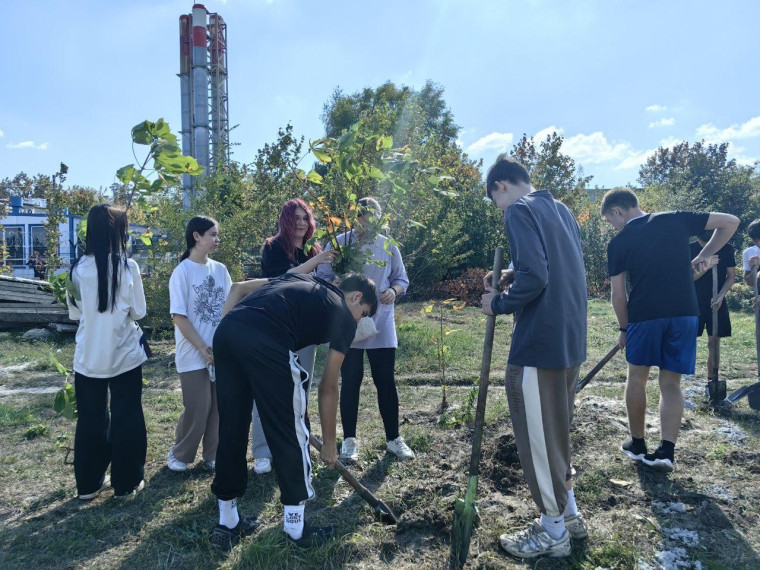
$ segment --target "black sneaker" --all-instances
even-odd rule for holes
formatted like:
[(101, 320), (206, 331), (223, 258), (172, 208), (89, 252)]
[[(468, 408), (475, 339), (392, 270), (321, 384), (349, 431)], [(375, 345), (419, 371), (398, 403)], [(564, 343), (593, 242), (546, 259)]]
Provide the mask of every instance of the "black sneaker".
[(674, 469), (674, 457), (668, 457), (661, 447), (658, 447), (653, 454), (647, 454), (642, 458), (643, 463), (660, 472), (672, 472)]
[(313, 548), (321, 546), (333, 538), (335, 534), (335, 530), (333, 526), (317, 527), (313, 527), (306, 523), (305, 523), (302, 537), (296, 540), (286, 533), (285, 532), (286, 539), (301, 548)]
[(214, 529), (210, 541), (213, 546), (225, 552), (229, 551), (239, 542), (241, 538), (253, 534), (259, 527), (261, 523), (257, 517), (241, 517), (237, 526), (231, 529), (222, 525), (217, 525)]
[(621, 445), (621, 451), (627, 455), (631, 460), (636, 461), (642, 461), (647, 453), (646, 444), (638, 444), (631, 439)]

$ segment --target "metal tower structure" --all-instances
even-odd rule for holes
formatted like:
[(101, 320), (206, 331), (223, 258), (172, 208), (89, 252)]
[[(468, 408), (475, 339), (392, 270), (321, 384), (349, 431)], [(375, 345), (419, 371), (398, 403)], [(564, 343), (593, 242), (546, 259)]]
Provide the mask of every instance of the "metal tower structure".
[[(191, 14), (180, 16), (180, 67), (182, 152), (195, 158), (207, 174), (229, 160), (229, 134), (227, 48), (227, 25), (219, 14), (209, 14), (204, 5), (195, 3)], [(194, 191), (195, 182), (191, 176), (183, 174), (183, 205), (187, 209)]]

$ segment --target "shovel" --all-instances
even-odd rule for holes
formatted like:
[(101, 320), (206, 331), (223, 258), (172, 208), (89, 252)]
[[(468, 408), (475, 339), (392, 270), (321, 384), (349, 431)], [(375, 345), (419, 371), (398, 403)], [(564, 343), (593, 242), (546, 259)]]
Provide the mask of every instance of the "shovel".
[(576, 394), (580, 392), (593, 378), (615, 355), (620, 349), (620, 345), (617, 343), (578, 384), (575, 391)]
[[(393, 525), (398, 524), (398, 519), (391, 509), (381, 500), (376, 497), (352, 475), (340, 461), (336, 459), (335, 468), (338, 472), (361, 497), (374, 509), (375, 513), (382, 522)], [(310, 434), (309, 440), (312, 446), (321, 452), (322, 443), (316, 436)]]
[[(459, 568), (463, 567), (468, 555), (474, 520), (477, 513), (477, 507), (475, 501), (477, 492), (482, 434), (486, 407), (487, 393), (495, 328), (495, 316), (491, 315), (486, 317), (486, 329), (479, 383), (472, 451), (469, 470), (469, 476), (466, 494), (464, 499), (457, 499), (455, 506), (451, 548), (451, 560), (454, 565)], [(492, 281), (492, 288), (498, 289), (503, 261), (503, 247), (498, 247), (495, 252)]]
[[(708, 335), (708, 350), (712, 354), (713, 366), (711, 371), (711, 378), (707, 386), (710, 403), (718, 403), (726, 399), (726, 380), (719, 380), (719, 368), (720, 356), (718, 330), (718, 306), (712, 307), (712, 336)], [(718, 295), (718, 266), (712, 266), (713, 301)]]
[[(738, 389), (725, 399), (732, 404), (747, 395), (749, 403), (751, 409), (760, 410), (760, 382)], [(756, 350), (758, 366), (758, 377), (760, 377), (760, 305), (755, 302), (754, 310), (755, 322)], [(752, 268), (752, 284), (753, 294), (756, 298), (758, 294), (758, 282), (757, 268)]]

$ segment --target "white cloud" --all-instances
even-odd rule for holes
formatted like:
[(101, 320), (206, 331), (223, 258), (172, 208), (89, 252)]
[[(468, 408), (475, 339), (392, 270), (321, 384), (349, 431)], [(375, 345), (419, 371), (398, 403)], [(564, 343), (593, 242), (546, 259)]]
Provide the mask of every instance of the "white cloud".
[(668, 107), (657, 104), (654, 104), (649, 106), (648, 106), (644, 109), (648, 112), (663, 112), (668, 109), (666, 108)]
[(683, 138), (673, 137), (667, 137), (660, 140), (660, 146), (664, 148), (669, 148), (674, 146), (683, 142)]
[(30, 148), (38, 150), (47, 150), (48, 146), (48, 143), (43, 143), (37, 144), (33, 141), (24, 141), (19, 143), (8, 143), (5, 147), (12, 149), (21, 149)]
[(649, 128), (667, 127), (675, 125), (675, 118), (670, 117), (668, 118), (662, 118), (658, 120), (649, 123)]
[(4, 133), (1, 129), (0, 132), (0, 138), (4, 137)]
[(577, 162), (592, 164), (621, 160), (630, 155), (633, 151), (629, 142), (625, 141), (608, 141), (605, 135), (600, 130), (590, 134), (578, 134), (565, 139), (563, 150), (573, 157)]
[(469, 145), (466, 149), (466, 153), (473, 155), (480, 155), (486, 151), (491, 150), (497, 150), (501, 152), (505, 152), (509, 149), (507, 148), (513, 141), (515, 136), (511, 133), (492, 132)]
[(721, 129), (710, 123), (702, 125), (697, 128), (696, 133), (698, 138), (704, 138), (707, 143), (717, 143), (729, 141), (760, 137), (760, 116), (756, 116), (739, 125), (735, 124), (723, 129)]

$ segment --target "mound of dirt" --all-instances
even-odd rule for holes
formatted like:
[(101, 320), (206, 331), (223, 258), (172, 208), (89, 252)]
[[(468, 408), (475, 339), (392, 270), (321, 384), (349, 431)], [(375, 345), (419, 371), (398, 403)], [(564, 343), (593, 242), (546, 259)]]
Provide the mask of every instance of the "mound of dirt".
[(524, 479), (515, 440), (513, 434), (506, 434), (500, 436), (486, 445), (483, 455), (482, 475), (492, 483), (495, 489), (506, 495), (513, 494), (517, 485), (523, 483)]

